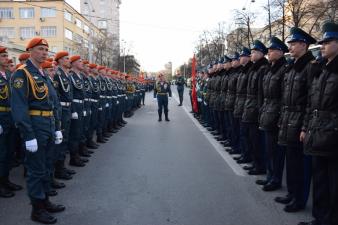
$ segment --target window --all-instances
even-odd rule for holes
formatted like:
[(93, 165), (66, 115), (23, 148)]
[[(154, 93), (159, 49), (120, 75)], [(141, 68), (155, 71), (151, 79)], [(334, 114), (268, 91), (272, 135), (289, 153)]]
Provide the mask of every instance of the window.
[(84, 47), (87, 48), (89, 47), (89, 43), (88, 40), (84, 39)]
[(65, 48), (65, 52), (66, 51), (71, 55), (73, 55), (73, 51), (72, 48), (66, 46)]
[(72, 14), (70, 12), (66, 11), (64, 13), (64, 18), (69, 21), (72, 22)]
[(78, 43), (82, 43), (82, 37), (79, 35), (75, 33), (74, 33), (73, 37), (74, 41)]
[(72, 31), (71, 31), (67, 29), (65, 29), (65, 37), (71, 40), (73, 40), (73, 35)]
[(13, 8), (0, 8), (0, 18), (5, 19), (10, 19), (14, 18), (14, 15)]
[(20, 30), (20, 37), (25, 39), (29, 38), (33, 38), (35, 35), (35, 28), (33, 27), (21, 27)]
[(84, 31), (87, 33), (89, 33), (89, 27), (86, 25), (84, 25)]
[(74, 20), (76, 21), (76, 25), (80, 28), (82, 28), (82, 21), (79, 19)]
[(44, 37), (55, 37), (56, 35), (56, 26), (42, 26), (41, 29), (41, 36)]
[(50, 51), (55, 53), (58, 52), (58, 48), (56, 46), (52, 46), (50, 49)]
[(13, 27), (0, 27), (0, 37), (15, 38), (15, 28)]
[(34, 17), (34, 8), (20, 8), (19, 10), (20, 18), (25, 19), (35, 18)]
[(107, 29), (107, 21), (105, 20), (101, 20), (99, 21), (98, 22), (98, 28), (103, 29)]
[(41, 17), (56, 17), (56, 8), (41, 8)]

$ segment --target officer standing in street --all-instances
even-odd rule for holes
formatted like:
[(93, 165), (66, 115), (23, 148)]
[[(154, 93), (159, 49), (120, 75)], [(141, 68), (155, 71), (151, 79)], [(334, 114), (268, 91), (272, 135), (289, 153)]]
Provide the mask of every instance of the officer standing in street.
[(178, 106), (182, 106), (184, 95), (184, 89), (185, 83), (186, 85), (185, 79), (180, 73), (180, 71), (177, 71), (176, 78), (177, 91), (179, 96), (179, 102), (180, 102)]
[(260, 93), (261, 89), (261, 84), (264, 76), (268, 70), (269, 66), (267, 59), (264, 57), (268, 51), (266, 47), (263, 43), (256, 39), (253, 44), (254, 45), (251, 51), (251, 60), (253, 64), (248, 73), (247, 93), (243, 111), (242, 122), (246, 123), (248, 127), (248, 133), (247, 138), (248, 148), (252, 158), (253, 162), (253, 168), (247, 173), (250, 175), (259, 175), (264, 174), (266, 169), (265, 167), (263, 145), (263, 139), (262, 132), (258, 128), (258, 120), (260, 107), (262, 104)]
[(81, 75), (81, 71), (83, 70), (83, 65), (81, 57), (79, 55), (75, 55), (70, 57), (71, 69), (69, 73), (73, 92), (73, 97), (71, 107), (71, 121), (69, 139), (70, 160), (69, 164), (73, 166), (80, 167), (86, 166), (84, 163), (90, 161), (85, 158), (80, 158), (80, 155), (84, 157), (90, 157), (90, 154), (84, 151), (84, 145), (81, 146), (82, 148), (80, 149), (80, 144), (82, 136), (83, 129), (84, 107), (84, 99), (85, 95), (84, 88), (84, 83), (83, 79)]
[(69, 53), (65, 51), (61, 51), (56, 53), (54, 60), (58, 65), (56, 73), (54, 77), (54, 82), (62, 109), (61, 118), (61, 126), (63, 137), (63, 142), (55, 148), (59, 155), (57, 161), (55, 164), (55, 178), (65, 180), (70, 180), (75, 173), (76, 172), (65, 167), (66, 152), (69, 152), (69, 138), (71, 118), (71, 106), (73, 98), (73, 92), (70, 78), (69, 74), (70, 64)]
[[(168, 100), (169, 100), (171, 100), (172, 94), (170, 85), (171, 84), (166, 81), (164, 76), (163, 74), (159, 74), (159, 79), (156, 83), (154, 89), (154, 101), (155, 99), (155, 102), (157, 97), (158, 109), (158, 116), (159, 116), (158, 120), (159, 122), (162, 121), (162, 112), (164, 108), (165, 120), (166, 121), (170, 122), (168, 115)], [(169, 95), (169, 99), (168, 98), (168, 93)]]
[(309, 94), (311, 88), (313, 77), (318, 69), (318, 63), (313, 63), (315, 59), (311, 52), (308, 50), (310, 45), (316, 43), (316, 40), (304, 31), (299, 28), (292, 27), (291, 30), (291, 36), (288, 42), (290, 55), (295, 59), (290, 68), (284, 77), (282, 103), (282, 112), (279, 126), (278, 143), (283, 146), (286, 146), (286, 166), (288, 193), (287, 197), (277, 197), (275, 200), (280, 203), (287, 204), (283, 210), (287, 212), (296, 212), (304, 209), (308, 199), (310, 189), (311, 177), (311, 158), (304, 155), (303, 148), (303, 144), (300, 140), (300, 135), (305, 119)]
[(13, 183), (9, 181), (9, 175), (12, 158), (13, 153), (11, 147), (10, 138), (15, 129), (11, 115), (10, 98), (11, 100), (10, 91), (10, 78), (11, 74), (5, 69), (7, 65), (8, 57), (7, 49), (0, 46), (0, 197), (7, 198), (12, 197), (15, 195), (13, 191), (17, 191), (22, 189), (22, 187)]
[(266, 156), (266, 162), (267, 176), (265, 180), (257, 180), (256, 183), (263, 186), (263, 191), (272, 191), (280, 188), (282, 183), (282, 178), (284, 167), (285, 152), (283, 148), (279, 147), (278, 142), (278, 126), (277, 126), (281, 110), (282, 84), (287, 67), (287, 63), (284, 54), (288, 51), (288, 47), (281, 40), (276, 37), (272, 37), (270, 41), (270, 45), (268, 48), (268, 58), (271, 64), (271, 66), (267, 74), (264, 76), (262, 88), (264, 101), (261, 110), (259, 122), (259, 126), (260, 130), (264, 131)]
[(320, 75), (314, 77), (311, 96), (309, 115), (310, 122), (305, 125), (300, 138), (304, 142), (305, 150), (305, 154), (311, 155), (313, 160), (313, 207), (312, 214), (315, 220), (311, 222), (303, 222), (298, 225), (333, 225), (338, 224), (338, 140), (338, 49), (338, 23), (327, 22), (323, 27), (324, 34), (322, 40), (318, 44), (322, 44), (321, 49), (322, 57), (327, 60)]
[(243, 47), (242, 51), (240, 55), (240, 61), (241, 67), (240, 71), (238, 75), (236, 87), (236, 96), (233, 115), (234, 115), (235, 124), (238, 124), (239, 145), (241, 156), (237, 158), (233, 158), (240, 164), (247, 163), (251, 162), (251, 156), (248, 149), (248, 144), (246, 140), (248, 129), (247, 124), (242, 122), (242, 118), (247, 91), (248, 76), (248, 72), (252, 65), (252, 63), (250, 60), (251, 52), (249, 48)]
[(62, 132), (55, 129), (55, 118), (53, 114), (54, 106), (49, 90), (51, 87), (47, 79), (49, 79), (43, 72), (40, 66), (47, 58), (48, 54), (48, 44), (46, 40), (41, 38), (34, 38), (28, 44), (26, 50), (31, 52), (30, 59), (26, 61), (26, 65), (18, 69), (13, 76), (11, 82), (12, 89), (11, 90), (11, 109), (13, 118), (20, 130), (21, 135), (25, 144), (26, 151), (25, 160), (25, 165), (27, 169), (27, 184), (28, 194), (32, 204), (31, 220), (47, 224), (51, 224), (56, 223), (57, 219), (49, 213), (61, 212), (65, 210), (65, 206), (51, 203), (46, 193), (50, 190), (50, 171), (47, 169), (51, 167), (53, 150), (49, 147), (54, 142), (59, 145), (62, 141)]

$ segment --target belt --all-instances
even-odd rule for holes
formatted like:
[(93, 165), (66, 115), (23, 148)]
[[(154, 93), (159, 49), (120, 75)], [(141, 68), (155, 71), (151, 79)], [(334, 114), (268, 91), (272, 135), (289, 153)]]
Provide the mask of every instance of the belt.
[(106, 98), (106, 96), (101, 95), (98, 97), (102, 98)]
[(49, 111), (35, 110), (29, 110), (29, 115), (32, 116), (37, 116), (48, 117), (52, 117), (53, 115), (53, 111)]
[(329, 111), (326, 111), (314, 110), (312, 115), (313, 115), (314, 118), (320, 118), (318, 117), (325, 118), (334, 118), (338, 116), (338, 113)]
[(77, 99), (73, 99), (72, 102), (77, 103), (83, 103), (83, 100)]
[(290, 112), (300, 112), (305, 111), (303, 110), (307, 107), (303, 106), (285, 106), (284, 105), (283, 110)]
[(117, 96), (112, 96), (112, 98), (117, 99)]
[(111, 99), (113, 97), (111, 96), (107, 96), (108, 99)]
[(69, 107), (71, 104), (71, 102), (60, 102), (61, 106)]
[(11, 110), (11, 108), (10, 107), (6, 107), (0, 106), (0, 112), (10, 112)]
[(167, 95), (167, 93), (156, 93), (159, 95)]
[(91, 102), (97, 103), (99, 101), (95, 99), (90, 99)]
[(85, 98), (84, 101), (88, 101), (86, 102), (90, 101), (90, 98)]

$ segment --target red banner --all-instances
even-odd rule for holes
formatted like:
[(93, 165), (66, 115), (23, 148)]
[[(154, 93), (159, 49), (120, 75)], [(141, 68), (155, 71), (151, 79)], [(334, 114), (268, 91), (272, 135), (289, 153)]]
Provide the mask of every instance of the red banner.
[(193, 110), (196, 114), (198, 111), (197, 94), (196, 87), (196, 59), (194, 54), (192, 61), (192, 73), (191, 78), (192, 92), (191, 94), (192, 96)]

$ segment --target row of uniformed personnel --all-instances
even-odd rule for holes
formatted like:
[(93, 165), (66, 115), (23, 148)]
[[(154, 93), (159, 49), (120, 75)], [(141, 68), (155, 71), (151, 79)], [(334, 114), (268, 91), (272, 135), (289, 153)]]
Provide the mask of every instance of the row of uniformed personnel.
[[(105, 143), (112, 134), (116, 132), (127, 123), (123, 118), (132, 116), (134, 110), (140, 107), (144, 100), (146, 85), (143, 80), (125, 75), (120, 76), (120, 73), (103, 66), (92, 64), (77, 55), (69, 56), (68, 52), (63, 51), (56, 53), (54, 59), (48, 59), (48, 44), (46, 40), (41, 38), (34, 38), (28, 43), (27, 48), (28, 53), (21, 56), (22, 63), (13, 69), (8, 59), (8, 53), (6, 47), (0, 47), (0, 197), (14, 197), (14, 192), (23, 188), (9, 181), (9, 175), (13, 152), (12, 133), (18, 128), (24, 149), (25, 159), (24, 167), (27, 171), (26, 176), (28, 195), (32, 204), (31, 218), (35, 221), (47, 224), (56, 223), (56, 219), (51, 213), (65, 211), (65, 206), (53, 204), (48, 197), (57, 195), (56, 189), (65, 187), (65, 183), (57, 182), (54, 178), (65, 180), (71, 179), (76, 172), (65, 167), (66, 155), (69, 151), (70, 157), (69, 166), (83, 167), (93, 152), (89, 149), (98, 149), (98, 143)], [(97, 138), (97, 144), (94, 140), (95, 133)]]
[[(317, 42), (314, 38), (299, 28), (292, 28), (288, 45), (274, 36), (268, 47), (258, 40), (254, 41), (252, 50), (244, 47), (241, 53), (236, 53), (231, 57), (224, 56), (217, 62), (208, 66), (208, 71), (201, 72), (197, 83), (199, 111), (196, 116), (200, 121), (226, 148), (230, 154), (239, 154), (233, 157), (240, 164), (248, 164), (242, 168), (248, 170), (249, 175), (266, 175), (265, 179), (256, 181), (257, 185), (262, 185), (264, 191), (273, 191), (281, 188), (284, 168), (286, 164), (286, 177), (287, 195), (283, 197), (278, 197), (274, 200), (279, 203), (285, 204), (284, 211), (289, 212), (296, 212), (304, 209), (307, 203), (310, 190), (311, 176), (313, 185), (313, 221), (299, 223), (305, 225), (338, 225), (338, 66), (338, 24), (329, 22), (323, 25), (323, 38), (318, 42), (321, 46), (321, 57), (315, 58), (309, 49), (310, 45)], [(288, 51), (293, 60), (288, 61), (284, 56)]]

